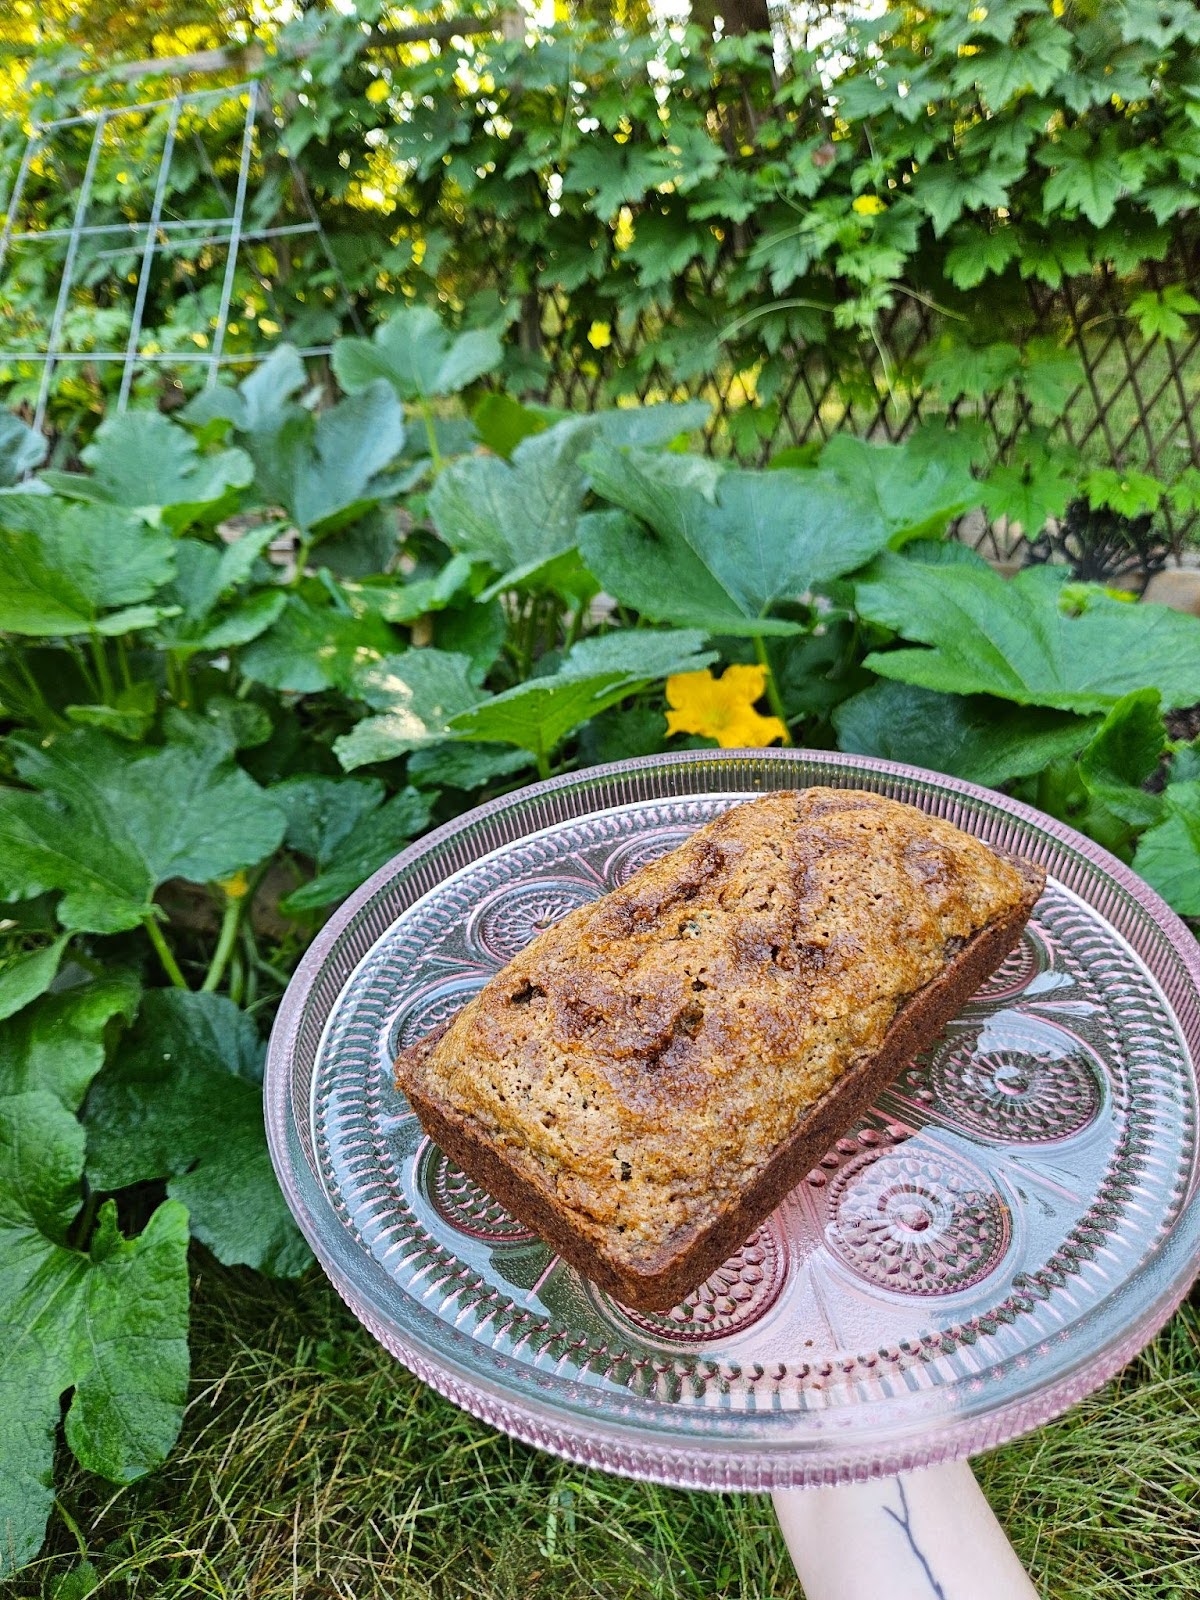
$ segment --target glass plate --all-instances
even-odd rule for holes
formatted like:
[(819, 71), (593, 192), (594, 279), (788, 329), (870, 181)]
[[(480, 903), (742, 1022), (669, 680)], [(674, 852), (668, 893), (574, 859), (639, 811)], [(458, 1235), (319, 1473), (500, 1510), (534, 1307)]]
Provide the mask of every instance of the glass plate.
[[(357, 1316), (405, 1365), (453, 1401), (509, 1433), (583, 1463), (681, 1485), (765, 1489), (881, 1474), (979, 1451), (1043, 1422), (1107, 1379), (1157, 1331), (1184, 1295), (1200, 1246), (1195, 1055), (1200, 1046), (1200, 960), (1195, 940), (1163, 902), (1119, 862), (1066, 827), (996, 793), (895, 764), (819, 752), (763, 751), (646, 757), (537, 785), (473, 811), (402, 853), (344, 905), (313, 944), (287, 992), (270, 1044), (265, 1093), (272, 1156), (289, 1205), (332, 1281)], [(667, 1315), (627, 1310), (563, 1263), (444, 1157), (392, 1086), (392, 1054), (452, 1013), (543, 926), (615, 885), (724, 808), (758, 792), (815, 784), (866, 788), (906, 801), (1044, 864), (1051, 881), (1020, 944), (935, 1044), (823, 1158), (757, 1233), (699, 1290)]]

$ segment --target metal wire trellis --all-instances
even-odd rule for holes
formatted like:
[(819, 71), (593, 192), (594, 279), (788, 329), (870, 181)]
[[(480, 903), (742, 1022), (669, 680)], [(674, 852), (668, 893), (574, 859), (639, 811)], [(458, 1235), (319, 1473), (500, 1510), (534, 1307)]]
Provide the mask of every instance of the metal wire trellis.
[[(65, 240), (65, 249), (46, 343), (10, 346), (2, 353), (7, 361), (40, 364), (41, 374), (32, 419), (34, 428), (43, 427), (57, 369), (68, 363), (122, 365), (116, 408), (126, 409), (137, 372), (146, 366), (187, 364), (206, 367), (206, 387), (214, 385), (223, 366), (264, 361), (270, 349), (225, 353), (240, 249), (251, 243), (301, 235), (315, 235), (336, 280), (342, 277), (302, 174), (290, 154), (287, 159), (294, 187), (306, 214), (305, 220), (280, 226), (248, 226), (247, 201), (262, 88), (257, 79), (240, 83), (178, 93), (171, 98), (101, 108), (35, 124), (29, 134), (7, 203), (0, 238), (0, 272), (14, 250)], [(194, 251), (213, 246), (226, 250), (216, 314), (211, 320), (206, 350), (153, 349), (143, 338), (145, 313), (152, 277), (160, 260), (182, 250)], [(234, 188), (231, 199), (215, 173), (200, 139), (194, 139), (226, 214), (183, 219), (164, 216), (182, 117), (191, 108), (212, 112), (227, 103), (243, 104)], [(82, 240), (120, 240), (113, 249), (94, 253), (92, 261), (119, 261), (133, 249), (140, 252), (129, 330), (123, 348), (72, 349), (65, 340), (66, 321), (76, 280)], [(149, 215), (142, 219), (89, 223), (96, 174), (106, 132), (122, 119), (166, 111)], [(43, 229), (18, 227), (28, 179), (39, 156), (50, 153), (57, 134), (91, 124), (92, 135), (70, 227)], [(305, 357), (329, 354), (329, 343), (308, 344), (300, 351)], [(343, 283), (348, 320), (358, 329), (358, 316)]]

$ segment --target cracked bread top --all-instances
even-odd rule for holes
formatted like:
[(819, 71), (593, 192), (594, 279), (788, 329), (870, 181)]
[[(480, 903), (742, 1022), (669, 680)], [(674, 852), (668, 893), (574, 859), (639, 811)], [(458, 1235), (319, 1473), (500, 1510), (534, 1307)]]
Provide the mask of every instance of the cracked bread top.
[(411, 1047), (397, 1062), (397, 1077), (465, 1122), (611, 1260), (639, 1266), (703, 1228), (739, 1195), (835, 1079), (878, 1049), (901, 1004), (941, 974), (967, 939), (1023, 902), (1028, 887), (1017, 867), (949, 823), (870, 792), (815, 788), (777, 793), (732, 808), (607, 896), (566, 916), (511, 961), (440, 1034)]

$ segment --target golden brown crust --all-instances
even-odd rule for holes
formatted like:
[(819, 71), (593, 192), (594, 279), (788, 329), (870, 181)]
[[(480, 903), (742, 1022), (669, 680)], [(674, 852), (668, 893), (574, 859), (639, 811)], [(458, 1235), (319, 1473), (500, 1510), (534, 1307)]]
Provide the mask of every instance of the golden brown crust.
[(867, 792), (814, 789), (776, 794), (731, 810), (602, 900), (573, 913), (528, 946), (446, 1027), (400, 1056), (396, 1077), (427, 1130), (459, 1164), (601, 1286), (641, 1309), (666, 1309), (714, 1270), (865, 1109), (905, 1062), (930, 1042), (1016, 941), (1045, 882), (1039, 869), (1002, 857), (947, 823)]

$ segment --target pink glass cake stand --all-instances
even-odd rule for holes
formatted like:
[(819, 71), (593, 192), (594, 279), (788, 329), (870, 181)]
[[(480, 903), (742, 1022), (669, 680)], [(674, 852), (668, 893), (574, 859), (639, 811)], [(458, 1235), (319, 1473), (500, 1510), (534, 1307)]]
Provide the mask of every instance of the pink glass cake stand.
[[(359, 1319), (415, 1374), (465, 1409), (525, 1441), (588, 1465), (680, 1486), (775, 1491), (782, 1523), (811, 1596), (1032, 1594), (975, 1488), (964, 1459), (1047, 1421), (1110, 1377), (1163, 1325), (1186, 1291), (1200, 1258), (1196, 1060), (1200, 1045), (1200, 961), (1195, 940), (1162, 901), (1116, 859), (1066, 827), (996, 793), (892, 763), (826, 753), (774, 751), (669, 754), (542, 782), (471, 812), (396, 857), (342, 907), (313, 944), (287, 992), (271, 1041), (266, 1078), (267, 1125), (275, 1168), (294, 1214), (331, 1280)], [(392, 1055), (455, 1011), (543, 926), (616, 885), (726, 807), (766, 790), (816, 784), (866, 788), (909, 802), (1042, 863), (1050, 883), (1020, 944), (938, 1041), (823, 1158), (766, 1223), (708, 1282), (667, 1315), (625, 1309), (563, 1263), (432, 1145), (391, 1080)]]

